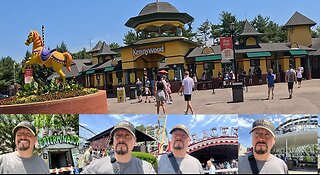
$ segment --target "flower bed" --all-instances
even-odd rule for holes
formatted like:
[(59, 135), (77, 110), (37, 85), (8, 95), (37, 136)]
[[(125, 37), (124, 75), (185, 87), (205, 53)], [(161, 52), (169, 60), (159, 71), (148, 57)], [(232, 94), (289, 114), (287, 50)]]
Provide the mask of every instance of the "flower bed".
[(20, 97), (22, 98), (13, 97), (0, 101), (0, 113), (3, 114), (100, 114), (108, 112), (107, 107), (107, 97), (105, 91), (99, 91), (95, 89), (85, 89), (80, 90), (76, 90), (61, 92), (49, 93), (36, 96), (37, 95), (31, 95), (27, 97)]

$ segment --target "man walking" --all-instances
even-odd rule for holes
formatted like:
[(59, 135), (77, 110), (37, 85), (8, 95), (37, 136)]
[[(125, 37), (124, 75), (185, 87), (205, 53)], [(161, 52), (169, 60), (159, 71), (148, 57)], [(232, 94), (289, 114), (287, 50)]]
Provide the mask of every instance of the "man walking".
[(178, 93), (183, 91), (184, 93), (184, 98), (187, 103), (187, 109), (183, 112), (187, 115), (190, 108), (191, 113), (194, 114), (194, 111), (192, 106), (191, 101), (192, 90), (194, 86), (194, 82), (192, 78), (189, 77), (189, 72), (187, 71), (185, 71), (185, 77), (182, 82), (182, 85), (178, 92)]
[(11, 153), (5, 154), (0, 156), (0, 174), (49, 174), (49, 168), (45, 161), (41, 158), (33, 154), (34, 148), (37, 141), (37, 136), (36, 129), (31, 123), (27, 121), (23, 121), (18, 124), (12, 131), (15, 139), (16, 151)]
[(293, 98), (292, 97), (293, 92), (293, 88), (294, 82), (297, 83), (297, 78), (295, 70), (293, 68), (292, 64), (289, 65), (289, 70), (286, 71), (286, 82), (288, 83), (289, 99)]
[(288, 174), (288, 170), (287, 166), (284, 161), (271, 154), (270, 152), (275, 143), (276, 139), (275, 132), (275, 128), (273, 124), (270, 120), (266, 119), (257, 119), (253, 124), (252, 129), (250, 133), (252, 133), (252, 139), (253, 153), (245, 156), (239, 157), (239, 174)]
[(186, 128), (186, 126), (180, 124), (173, 127), (173, 128), (170, 132), (171, 136), (171, 140), (170, 145), (172, 149), (172, 152), (168, 154), (164, 155), (161, 156), (158, 165), (159, 165), (158, 169), (158, 173), (161, 174), (204, 174), (204, 173), (203, 169), (199, 160), (187, 154), (187, 149), (191, 142), (191, 139), (188, 128)]
[(147, 162), (132, 156), (132, 151), (136, 143), (136, 138), (134, 125), (129, 122), (123, 121), (116, 125), (110, 134), (113, 140), (113, 154), (107, 157), (93, 161), (82, 173), (85, 174), (156, 174), (151, 164)]

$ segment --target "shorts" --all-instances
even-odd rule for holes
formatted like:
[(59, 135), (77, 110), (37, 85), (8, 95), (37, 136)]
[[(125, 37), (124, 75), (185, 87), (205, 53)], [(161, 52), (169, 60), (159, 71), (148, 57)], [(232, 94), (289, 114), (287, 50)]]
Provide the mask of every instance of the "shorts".
[(142, 90), (137, 90), (137, 96), (141, 96), (142, 94)]
[(297, 78), (297, 81), (300, 82), (302, 81), (302, 78)]
[(160, 102), (165, 101), (165, 94), (163, 90), (159, 90), (161, 91), (157, 91), (155, 98), (156, 96), (156, 102)]
[(294, 82), (288, 82), (288, 87), (289, 91), (291, 89), (293, 89)]
[(276, 86), (273, 84), (268, 84), (268, 86), (269, 88), (274, 87)]
[(191, 94), (186, 95), (185, 93), (184, 97), (185, 101), (191, 101)]

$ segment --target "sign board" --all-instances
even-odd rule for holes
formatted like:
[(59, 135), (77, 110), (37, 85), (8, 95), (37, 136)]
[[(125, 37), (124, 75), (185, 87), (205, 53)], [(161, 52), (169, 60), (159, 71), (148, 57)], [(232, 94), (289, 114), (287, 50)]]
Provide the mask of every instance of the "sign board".
[(135, 75), (135, 73), (133, 72), (131, 73), (130, 74), (130, 83), (134, 84), (135, 82), (135, 78), (136, 80)]
[(220, 45), (222, 61), (226, 62), (227, 61), (231, 61), (229, 60), (234, 59), (233, 46), (233, 44), (232, 37), (220, 37)]
[(139, 49), (141, 48), (133, 49), (133, 56), (146, 55), (158, 53), (164, 52), (165, 51), (165, 47), (162, 45), (163, 46), (154, 47)]
[(25, 69), (24, 80), (26, 84), (30, 84), (32, 82), (33, 78), (33, 73), (32, 69)]
[(168, 72), (168, 79), (171, 81), (175, 80), (174, 79), (175, 73), (173, 69), (170, 69)]
[(49, 146), (51, 145), (60, 144), (64, 143), (78, 146), (80, 142), (79, 138), (78, 136), (74, 136), (67, 135), (63, 136), (49, 136), (41, 138), (38, 138), (38, 143), (40, 148), (44, 148)]

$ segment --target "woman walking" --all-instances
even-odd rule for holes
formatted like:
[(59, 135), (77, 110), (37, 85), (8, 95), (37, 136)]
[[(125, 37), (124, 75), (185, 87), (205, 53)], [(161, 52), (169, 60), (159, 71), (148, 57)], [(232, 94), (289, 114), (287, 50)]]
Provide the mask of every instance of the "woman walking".
[(162, 107), (163, 113), (164, 114), (166, 114), (165, 110), (164, 103), (166, 99), (166, 96), (164, 91), (165, 89), (165, 85), (163, 84), (162, 77), (159, 73), (157, 76), (157, 80), (155, 88), (156, 96), (155, 94), (156, 99), (157, 113), (158, 115), (160, 112), (160, 106)]

